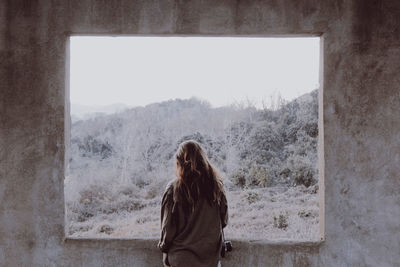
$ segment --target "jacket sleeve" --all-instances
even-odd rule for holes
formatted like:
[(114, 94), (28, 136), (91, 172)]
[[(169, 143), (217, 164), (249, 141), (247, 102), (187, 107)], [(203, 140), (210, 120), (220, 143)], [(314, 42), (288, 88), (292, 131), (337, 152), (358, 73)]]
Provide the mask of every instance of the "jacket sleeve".
[(172, 185), (168, 185), (168, 186), (163, 196), (161, 206), (161, 236), (160, 240), (158, 244), (159, 249), (164, 253), (167, 253), (172, 242), (176, 234), (177, 230), (173, 212), (174, 203), (173, 198), (173, 189)]
[(226, 196), (224, 192), (221, 197), (220, 210), (220, 216), (222, 228), (226, 227), (226, 226), (228, 223), (228, 206)]

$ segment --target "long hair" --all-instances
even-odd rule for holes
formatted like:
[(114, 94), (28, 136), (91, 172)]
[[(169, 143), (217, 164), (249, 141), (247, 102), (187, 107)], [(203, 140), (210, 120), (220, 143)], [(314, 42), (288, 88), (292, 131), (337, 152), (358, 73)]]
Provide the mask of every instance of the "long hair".
[(174, 202), (180, 202), (184, 210), (187, 212), (193, 209), (198, 200), (202, 197), (206, 198), (211, 206), (215, 203), (219, 205), (221, 200), (221, 196), (224, 192), (223, 183), (217, 171), (212, 165), (200, 144), (193, 140), (182, 142), (179, 147), (176, 153), (176, 174), (178, 178), (174, 187)]

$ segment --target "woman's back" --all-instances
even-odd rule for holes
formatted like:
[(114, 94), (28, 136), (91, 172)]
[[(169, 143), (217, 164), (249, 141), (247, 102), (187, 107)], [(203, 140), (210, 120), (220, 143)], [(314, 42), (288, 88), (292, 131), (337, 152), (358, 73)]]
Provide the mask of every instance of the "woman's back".
[(223, 220), (226, 224), (226, 211), (221, 207), (221, 213), (217, 204), (212, 205), (204, 198), (200, 198), (189, 216), (185, 216), (185, 212), (182, 206), (178, 204), (174, 208), (174, 214), (165, 214), (170, 212), (166, 207), (172, 204), (166, 202), (173, 201), (173, 185), (171, 184), (165, 193), (168, 195), (163, 203), (163, 209), (164, 216), (171, 216), (171, 224), (167, 226), (166, 231), (176, 232), (174, 238), (169, 246), (168, 255), (168, 259), (171, 266), (217, 266), (219, 258), (221, 246), (220, 213), (223, 214)]
[(225, 227), (228, 219), (227, 212), (227, 203), (222, 181), (209, 161), (206, 155), (198, 143), (194, 141), (188, 141), (181, 144), (176, 155), (177, 163), (177, 179), (169, 184), (163, 196), (161, 212), (161, 239), (159, 243), (159, 247), (164, 254), (164, 263), (174, 267), (187, 266), (195, 267), (198, 266), (217, 266), (219, 259), (222, 242), (221, 233), (221, 228)]

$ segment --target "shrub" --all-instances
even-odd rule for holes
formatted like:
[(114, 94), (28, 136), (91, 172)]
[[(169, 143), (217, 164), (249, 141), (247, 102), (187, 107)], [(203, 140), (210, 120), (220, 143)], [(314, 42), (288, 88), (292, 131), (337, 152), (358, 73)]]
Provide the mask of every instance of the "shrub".
[(97, 215), (98, 209), (102, 204), (109, 201), (108, 197), (110, 196), (110, 191), (107, 186), (93, 185), (88, 189), (86, 189), (79, 192), (80, 197), (79, 197), (78, 201), (74, 202), (69, 202), (67, 206), (68, 210), (72, 213), (76, 215), (76, 222), (84, 222)]
[(301, 210), (298, 212), (298, 216), (301, 218), (303, 218), (310, 217), (312, 215), (311, 211)]
[(129, 198), (121, 196), (121, 197), (109, 202), (105, 203), (97, 208), (100, 212), (104, 214), (108, 214), (117, 213), (125, 211), (130, 212), (139, 210), (143, 209), (146, 205), (144, 204), (142, 199), (137, 199)]
[(313, 170), (311, 166), (307, 165), (301, 165), (303, 166), (298, 166), (293, 170), (292, 175), (294, 185), (303, 185), (307, 187), (308, 187), (315, 184), (316, 182), (315, 178), (314, 180)]
[(296, 156), (291, 157), (288, 161), (288, 165), (287, 165), (290, 170), (291, 182), (292, 186), (305, 185), (303, 186), (307, 187), (311, 186), (317, 183), (317, 180), (314, 174), (315, 169), (312, 164), (308, 158), (296, 155)]
[(103, 225), (99, 227), (98, 232), (101, 233), (110, 234), (115, 230), (109, 225)]
[(70, 235), (74, 235), (72, 234), (79, 233), (88, 232), (92, 227), (92, 225), (78, 225), (71, 224), (69, 225), (68, 234)]
[[(158, 187), (152, 184), (153, 185), (148, 186), (147, 191), (145, 198), (148, 199), (152, 199), (161, 196), (163, 194), (162, 189), (165, 187), (159, 186)], [(156, 185), (158, 185), (157, 183)]]
[(94, 216), (93, 212), (92, 211), (87, 209), (88, 208), (83, 207), (82, 209), (78, 211), (78, 215), (77, 220), (79, 222), (83, 222)]
[(111, 192), (108, 186), (106, 185), (91, 185), (91, 186), (79, 192), (80, 197), (78, 201), (82, 204), (88, 206), (97, 206), (105, 201), (107, 201), (111, 194)]
[(303, 127), (305, 132), (311, 137), (316, 138), (318, 135), (318, 126), (317, 122), (307, 122)]
[(146, 205), (143, 200), (138, 191), (134, 186), (125, 188), (121, 187), (117, 187), (114, 191), (109, 188), (112, 186), (102, 185), (92, 185), (91, 187), (80, 192), (80, 197), (77, 201), (67, 203), (67, 215), (78, 222), (84, 222), (101, 214), (110, 214), (124, 212), (131, 212), (143, 209)]
[(261, 166), (258, 166), (254, 164), (255, 165), (252, 165), (249, 171), (249, 177), (248, 177), (250, 186), (251, 185), (256, 185), (261, 187), (265, 187), (273, 185), (272, 184), (272, 178), (269, 172), (269, 170)]
[(281, 229), (286, 230), (288, 226), (288, 222), (287, 222), (289, 214), (286, 210), (286, 213), (284, 214), (280, 214), (278, 217), (274, 216), (274, 227)]
[(117, 188), (116, 189), (118, 195), (122, 194), (123, 195), (130, 197), (134, 197), (134, 196), (139, 194), (139, 190), (138, 189), (135, 185), (131, 184), (123, 184), (125, 185), (121, 185)]
[(239, 169), (231, 175), (231, 181), (237, 186), (244, 188), (246, 184), (246, 174), (243, 168), (241, 168)]
[(251, 204), (260, 200), (260, 197), (258, 193), (253, 191), (247, 191), (246, 194), (246, 199), (248, 200), (249, 204)]

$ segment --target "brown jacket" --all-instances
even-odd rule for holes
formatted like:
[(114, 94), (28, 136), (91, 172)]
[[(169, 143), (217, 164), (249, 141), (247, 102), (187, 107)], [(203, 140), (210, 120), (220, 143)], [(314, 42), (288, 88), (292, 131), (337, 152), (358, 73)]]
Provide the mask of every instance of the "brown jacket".
[(203, 198), (199, 200), (193, 211), (186, 219), (182, 207), (178, 204), (174, 204), (173, 198), (174, 186), (175, 180), (167, 185), (167, 187), (162, 199), (161, 216), (161, 238), (158, 245), (162, 252), (168, 254), (168, 260), (171, 266), (175, 267), (186, 266), (194, 267), (201, 266), (213, 267), (217, 266), (220, 255), (220, 251), (222, 243), (221, 234), (221, 222), (223, 227), (227, 226), (228, 217), (227, 202), (225, 194), (221, 200), (221, 205), (210, 205), (207, 200)]

